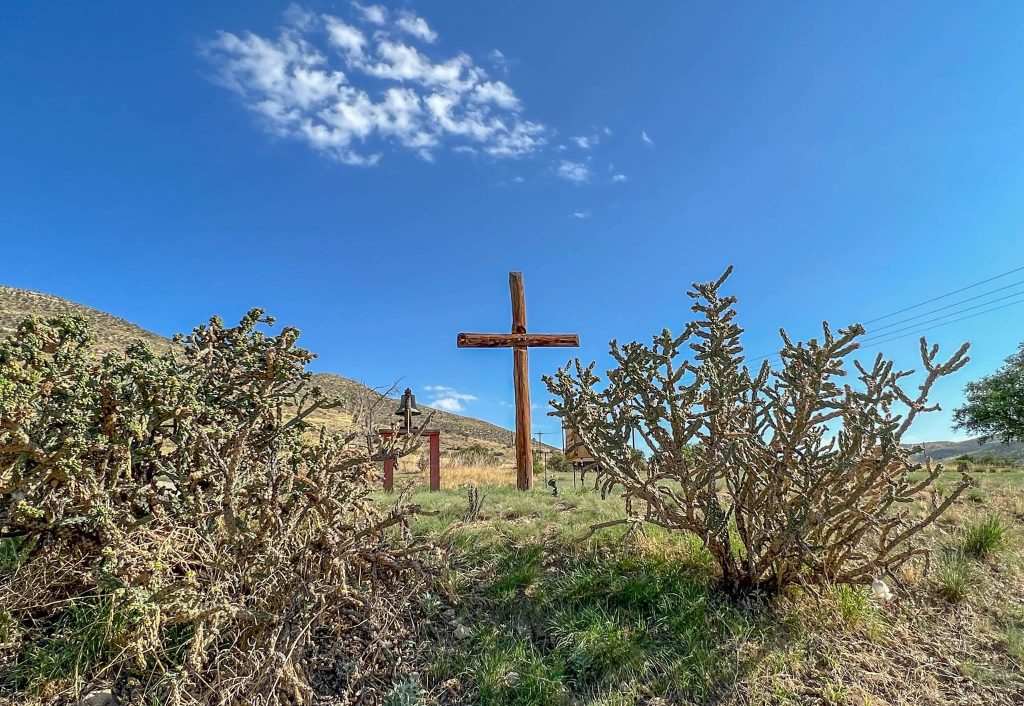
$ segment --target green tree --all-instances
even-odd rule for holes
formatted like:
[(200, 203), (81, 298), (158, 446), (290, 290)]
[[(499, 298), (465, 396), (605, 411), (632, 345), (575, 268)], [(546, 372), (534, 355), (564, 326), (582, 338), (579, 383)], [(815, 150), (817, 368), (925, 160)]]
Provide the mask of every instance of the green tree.
[(968, 383), (965, 388), (966, 403), (955, 411), (956, 428), (983, 435), (983, 441), (995, 438), (1004, 443), (1024, 440), (1024, 342), (1018, 352), (1008, 357), (1003, 367), (992, 374), (977, 381)]

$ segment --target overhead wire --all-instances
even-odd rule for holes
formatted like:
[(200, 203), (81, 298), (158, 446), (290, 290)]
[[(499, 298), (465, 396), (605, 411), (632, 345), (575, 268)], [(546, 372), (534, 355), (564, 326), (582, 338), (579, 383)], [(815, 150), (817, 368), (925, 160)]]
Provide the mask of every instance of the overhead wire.
[[(1024, 299), (985, 309), (979, 312), (941, 323), (936, 323), (946, 318), (982, 307), (987, 307), (996, 302), (1024, 295), (1024, 292), (1018, 292), (984, 302), (925, 321), (919, 321), (904, 328), (882, 333), (877, 333), (931, 314), (957, 307), (963, 304), (990, 296), (992, 294), (1024, 284), (1023, 280), (994, 289), (982, 294), (967, 298), (875, 329), (871, 332), (872, 336), (866, 339), (861, 339), (858, 343), (872, 343), (871, 347), (916, 333), (901, 334), (911, 329), (919, 329), (921, 333), (943, 326), (1018, 304), (1024, 303)], [(864, 325), (884, 320), (896, 315), (907, 312), (1024, 270), (1024, 266), (1020, 266), (991, 277), (961, 287), (912, 305), (894, 311), (867, 321)], [(750, 359), (747, 362), (754, 362), (781, 356), (780, 351)], [(920, 328), (929, 325), (924, 329)]]

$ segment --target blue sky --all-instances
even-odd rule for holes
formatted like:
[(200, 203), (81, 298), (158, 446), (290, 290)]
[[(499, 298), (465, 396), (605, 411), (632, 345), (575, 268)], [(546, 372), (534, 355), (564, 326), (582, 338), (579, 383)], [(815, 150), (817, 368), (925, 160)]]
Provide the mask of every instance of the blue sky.
[[(170, 3), (6, 3), (0, 11), (0, 193), (1, 283), (56, 294), (118, 315), (165, 335), (188, 329), (214, 312), (233, 319), (254, 304), (303, 329), (305, 343), (321, 355), (316, 367), (383, 386), (400, 377), (422, 396), (506, 426), (512, 423), (510, 352), (456, 350), (456, 332), (509, 329), (508, 271), (524, 271), (531, 330), (581, 333), (581, 357), (606, 363), (607, 340), (645, 339), (666, 325), (677, 330), (689, 319), (687, 285), (716, 277), (730, 262), (751, 357), (776, 350), (780, 325), (799, 338), (814, 336), (820, 323), (864, 321), (1024, 265), (1024, 6), (1014, 3), (612, 3), (429, 3), (386, 5), (180, 2)], [(1024, 304), (937, 328), (928, 335), (948, 348), (972, 340), (974, 362), (936, 391), (947, 410), (957, 403), (963, 383), (993, 370), (1024, 336)], [(547, 400), (539, 377), (567, 359), (565, 350), (535, 350), (531, 355), (534, 401)], [(918, 439), (953, 438), (947, 411), (923, 419), (914, 430)], [(917, 365), (915, 336), (882, 347), (904, 368)], [(957, 295), (962, 298), (1024, 280), (1021, 272)], [(534, 429), (556, 431), (557, 423), (539, 416)], [(953, 296), (905, 316), (958, 300)]]

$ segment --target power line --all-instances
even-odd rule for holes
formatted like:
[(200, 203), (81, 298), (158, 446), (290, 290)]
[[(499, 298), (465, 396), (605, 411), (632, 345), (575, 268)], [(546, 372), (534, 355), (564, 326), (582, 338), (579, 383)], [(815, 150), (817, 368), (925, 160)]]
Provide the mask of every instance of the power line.
[[(1024, 270), (1024, 265), (977, 282), (976, 282), (904, 308), (889, 313), (864, 322), (864, 325), (876, 322), (920, 307), (958, 293), (969, 290), (987, 283)], [(993, 290), (985, 294), (963, 300), (957, 304), (953, 304), (919, 315), (925, 316), (975, 299), (984, 297), (996, 292), (1004, 290), (1022, 283), (1023, 281)], [(781, 356), (779, 351), (747, 360), (750, 364), (755, 362)], [(875, 330), (882, 330), (891, 326), (906, 322), (920, 317), (916, 316)], [(997, 299), (986, 303), (981, 306), (1001, 300)], [(896, 333), (896, 331), (889, 331), (885, 336)], [(951, 312), (948, 316), (954, 315), (961, 312)], [(923, 324), (928, 322), (919, 322), (915, 327)], [(946, 317), (936, 317), (940, 320)], [(960, 311), (966, 311), (971, 309), (969, 308)]]
[[(870, 334), (904, 323), (935, 313), (958, 306), (965, 303), (990, 296), (992, 294), (1024, 284), (1024, 279), (1012, 284), (992, 290), (983, 294), (965, 299), (895, 322), (871, 330)], [(1020, 294), (1020, 292), (992, 300), (986, 303), (993, 303)]]
[(1000, 309), (1020, 304), (1024, 304), (1024, 299), (1006, 304), (949, 321), (932, 326), (915, 332), (896, 335), (891, 338), (875, 342), (864, 348), (871, 348), (879, 346), (894, 340), (911, 336), (919, 335), (931, 330), (967, 319), (973, 318)]
[(1018, 292), (1013, 294), (1002, 297), (970, 307), (969, 307), (927, 320), (919, 322), (903, 328), (873, 335), (859, 341), (861, 343), (868, 343), (881, 338), (903, 331), (919, 328), (924, 325), (940, 321), (946, 318), (991, 305), (997, 302), (1024, 295), (1024, 292)]
[(1024, 270), (1024, 265), (1006, 272), (952, 291), (908, 307), (890, 313), (865, 322), (865, 325), (879, 321), (904, 312), (912, 310), (947, 297), (970, 289), (1020, 271)]

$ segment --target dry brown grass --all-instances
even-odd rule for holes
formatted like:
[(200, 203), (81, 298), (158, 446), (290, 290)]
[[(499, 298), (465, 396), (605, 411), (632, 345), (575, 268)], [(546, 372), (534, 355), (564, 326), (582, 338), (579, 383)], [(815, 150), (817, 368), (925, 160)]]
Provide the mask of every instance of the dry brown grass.
[(453, 465), (441, 468), (441, 485), (443, 489), (453, 489), (466, 485), (504, 485), (515, 486), (515, 469), (510, 466), (497, 467), (491, 466), (465, 466)]
[[(443, 463), (440, 470), (442, 490), (452, 490), (466, 485), (481, 486), (515, 486), (515, 469), (511, 465), (498, 466), (449, 464)], [(415, 461), (403, 461), (396, 477), (396, 489), (410, 483), (425, 488), (430, 484), (428, 472), (418, 470)]]

